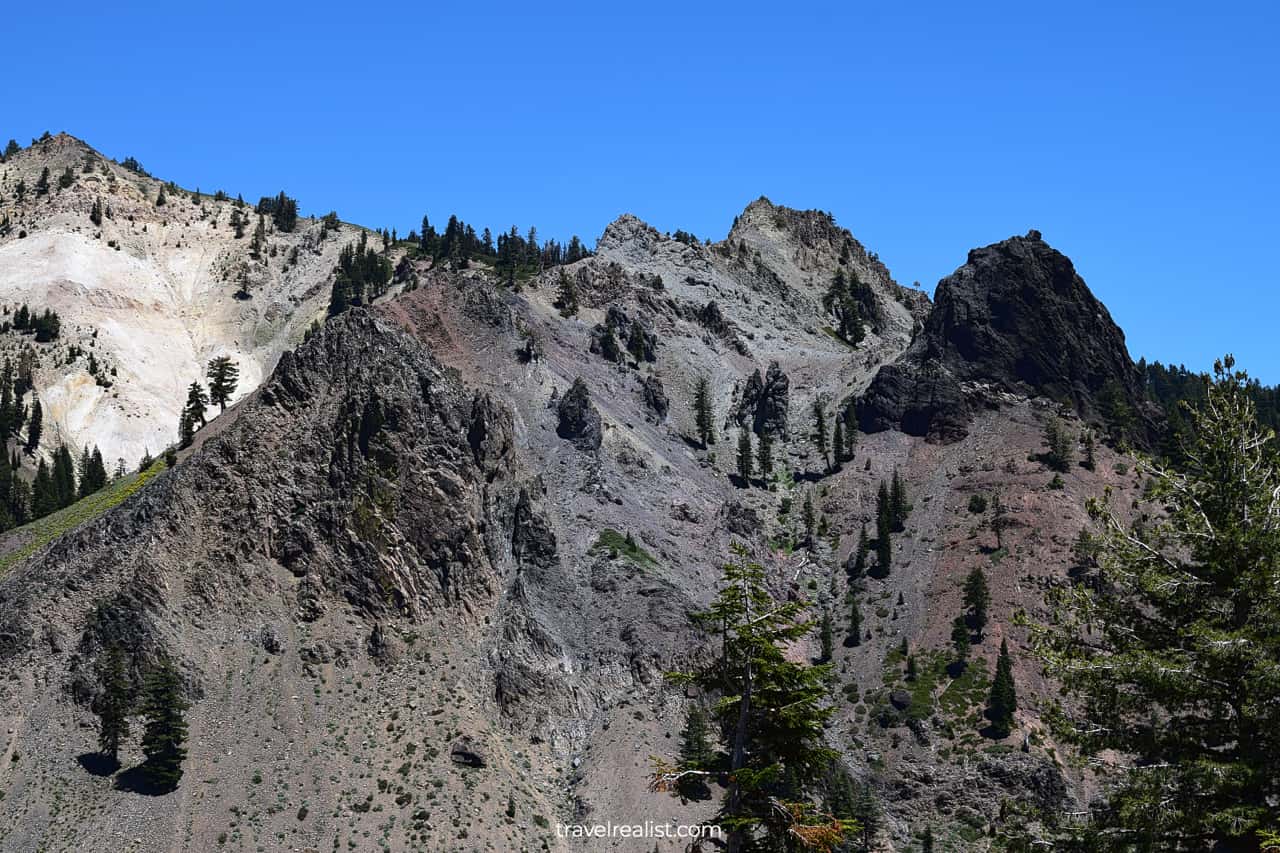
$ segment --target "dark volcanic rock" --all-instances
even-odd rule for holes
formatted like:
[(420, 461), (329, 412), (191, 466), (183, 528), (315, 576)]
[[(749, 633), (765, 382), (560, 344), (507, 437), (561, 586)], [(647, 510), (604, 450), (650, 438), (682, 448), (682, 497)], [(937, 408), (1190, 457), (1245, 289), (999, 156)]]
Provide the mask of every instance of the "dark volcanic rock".
[(593, 451), (599, 448), (602, 442), (602, 428), (601, 417), (590, 400), (590, 394), (582, 378), (578, 377), (568, 392), (561, 398), (557, 408), (558, 418), (557, 433), (560, 437), (570, 441), (580, 450)]
[(464, 735), (452, 744), (450, 751), (450, 756), (453, 763), (465, 766), (480, 768), (487, 766), (487, 758), (483, 749), (472, 737)]
[(777, 362), (771, 362), (763, 379), (758, 369), (749, 377), (734, 418), (740, 425), (748, 426), (757, 434), (769, 433), (773, 437), (785, 440), (788, 436), (789, 380)]
[(1138, 375), (1125, 346), (1124, 335), (1075, 270), (1070, 260), (1044, 242), (1037, 231), (969, 252), (967, 263), (938, 284), (933, 312), (900, 361), (882, 368), (856, 406), (862, 430), (872, 432), (890, 428), (947, 441), (964, 436), (973, 404), (966, 400), (966, 386), (987, 385), (991, 390), (1046, 397), (1071, 406), (1086, 419), (1098, 419), (1098, 399), (1106, 387), (1116, 390), (1137, 410), (1141, 409)]

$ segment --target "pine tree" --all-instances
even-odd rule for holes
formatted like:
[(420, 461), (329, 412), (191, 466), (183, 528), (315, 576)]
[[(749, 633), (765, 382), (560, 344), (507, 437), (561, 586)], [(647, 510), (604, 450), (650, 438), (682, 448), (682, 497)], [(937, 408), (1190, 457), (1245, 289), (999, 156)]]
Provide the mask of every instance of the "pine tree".
[(878, 801), (870, 784), (863, 784), (860, 788), (858, 796), (855, 802), (854, 815), (860, 827), (858, 840), (860, 853), (870, 853), (873, 849), (876, 837), (879, 833), (883, 825), (882, 813)]
[(182, 763), (186, 757), (187, 725), (184, 712), (190, 707), (186, 700), (181, 679), (174, 665), (167, 659), (162, 659), (150, 673), (144, 685), (142, 711), (145, 718), (145, 725), (142, 740), (142, 750), (147, 759), (142, 769), (153, 786), (161, 790), (171, 790), (176, 787), (182, 776)]
[(862, 624), (858, 599), (854, 596), (850, 596), (850, 614), (849, 623), (844, 643), (845, 647), (855, 647), (860, 645), (862, 641), (862, 637), (861, 626)]
[(907, 499), (904, 483), (896, 467), (893, 473), (890, 490), (889, 507), (891, 525), (893, 532), (902, 532), (905, 528), (905, 524), (911, 508)]
[(773, 458), (772, 454), (773, 440), (768, 430), (761, 432), (757, 446), (758, 469), (767, 487), (768, 481), (773, 471)]
[(907, 659), (905, 677), (908, 682), (913, 682), (917, 680), (918, 676), (918, 667), (916, 659), (914, 655), (908, 655)]
[(861, 525), (858, 542), (855, 549), (851, 555), (854, 559), (846, 562), (847, 575), (850, 582), (862, 577), (866, 570), (866, 559), (871, 550), (865, 522)]
[(738, 474), (743, 482), (744, 487), (749, 487), (754, 465), (754, 458), (751, 440), (751, 430), (742, 427), (739, 432), (737, 463)]
[(59, 508), (58, 492), (47, 462), (42, 456), (38, 463), (35, 477), (32, 486), (32, 516), (37, 519), (48, 515)]
[(99, 752), (113, 762), (117, 762), (120, 745), (130, 734), (129, 716), (131, 709), (130, 687), (126, 673), (124, 657), (119, 647), (112, 646), (106, 653), (99, 672), (101, 692), (95, 709), (99, 718)]
[(227, 404), (237, 388), (239, 368), (228, 356), (219, 356), (211, 360), (207, 366), (207, 377), (209, 381), (209, 391), (208, 396), (210, 403), (219, 405), (221, 411), (225, 411)]
[(826, 414), (821, 399), (814, 401), (812, 408), (815, 426), (815, 438), (822, 464), (824, 468), (829, 469), (828, 448), (828, 434)]
[(1046, 419), (1044, 430), (1044, 441), (1048, 446), (1048, 450), (1044, 455), (1044, 459), (1049, 468), (1060, 473), (1066, 473), (1070, 468), (1074, 449), (1072, 445), (1071, 436), (1062, 420), (1055, 416), (1051, 416)]
[(932, 828), (927, 825), (921, 839), (921, 849), (922, 853), (934, 853), (934, 846), (935, 842)]
[(1036, 632), (1036, 650), (1073, 700), (1063, 716), (1060, 734), (1090, 756), (1109, 751), (1132, 758), (1111, 773), (1107, 811), (1092, 816), (1106, 849), (1258, 850), (1258, 830), (1280, 827), (1280, 762), (1280, 703), (1275, 702), (1280, 676), (1280, 589), (1275, 571), (1280, 559), (1280, 464), (1274, 432), (1260, 425), (1246, 376), (1229, 356), (1216, 364), (1202, 403), (1192, 409), (1185, 467), (1177, 471), (1143, 460), (1138, 472), (1150, 478), (1146, 523), (1130, 524), (1128, 507), (1117, 511), (1106, 499), (1091, 502), (1089, 511), (1101, 529), (1098, 559), (1103, 585), (1085, 582), (1053, 592), (1050, 602), (1060, 619)]
[(1092, 471), (1096, 469), (1096, 443), (1093, 432), (1094, 431), (1086, 429), (1083, 434), (1082, 441), (1084, 449), (1084, 458), (1081, 464), (1087, 470)]
[(37, 196), (43, 196), (48, 194), (49, 190), (49, 169), (46, 165), (43, 169), (35, 185), (35, 192)]
[(958, 616), (953, 621), (951, 635), (952, 646), (955, 656), (955, 666), (959, 671), (963, 671), (966, 665), (971, 646), (969, 629), (964, 616)]
[(25, 449), (29, 454), (33, 454), (39, 446), (42, 432), (42, 404), (37, 396), (33, 402), (28, 427)]
[(189, 387), (187, 400), (184, 413), (193, 428), (197, 420), (202, 428), (206, 423), (206, 417), (209, 400), (205, 391), (198, 381), (193, 381)]
[(1007, 508), (1003, 502), (999, 491), (992, 494), (992, 510), (990, 524), (992, 530), (996, 538), (996, 547), (998, 551), (1003, 549), (1003, 541), (1002, 536), (1003, 532), (1009, 525), (1009, 520), (1007, 516)]
[[(701, 704), (696, 701), (689, 703), (686, 713), (685, 723), (680, 735), (679, 759), (681, 768), (702, 771), (711, 769), (715, 762), (716, 754), (709, 741), (710, 733), (707, 715)], [(681, 778), (678, 787), (682, 795), (689, 799), (708, 799), (711, 792), (702, 777), (693, 775)]]
[(893, 517), (892, 513), (890, 493), (887, 484), (882, 480), (879, 486), (877, 498), (877, 537), (876, 544), (877, 558), (876, 577), (883, 578), (888, 576), (891, 570), (892, 545), (891, 540)]
[(96, 226), (101, 226), (103, 217), (103, 209), (100, 199), (95, 198), (90, 211), (89, 217), (92, 223)]
[(261, 260), (265, 244), (265, 220), (263, 215), (259, 214), (257, 224), (250, 245), (250, 257), (255, 260)]
[(1007, 645), (1007, 641), (1002, 640), (994, 678), (988, 699), (986, 713), (991, 722), (990, 733), (996, 739), (1003, 739), (1009, 736), (1012, 727), (1013, 715), (1017, 708), (1016, 690), (1013, 678), (1011, 657)]
[(986, 625), (988, 609), (990, 602), (990, 594), (988, 585), (985, 575), (981, 566), (975, 566), (965, 579), (963, 590), (963, 598), (969, 624), (975, 632), (981, 635)]
[(60, 445), (54, 454), (54, 461), (52, 475), (58, 508), (66, 507), (75, 502), (77, 495), (75, 469), (75, 463), (68, 448), (64, 445)]
[[(671, 676), (678, 682), (697, 684), (706, 694), (723, 697), (715, 706), (716, 729), (724, 733), (728, 748), (727, 791), (714, 822), (723, 827), (729, 849), (785, 849), (810, 832), (832, 832), (838, 842), (843, 827), (813, 810), (807, 792), (819, 788), (836, 754), (824, 744), (824, 727), (835, 711), (827, 702), (829, 666), (807, 666), (788, 657), (787, 649), (813, 629), (812, 623), (800, 620), (807, 603), (801, 600), (777, 601), (767, 591), (763, 567), (746, 561), (746, 550), (737, 545), (734, 560), (724, 566), (720, 591), (709, 608), (692, 616), (695, 623), (713, 637), (710, 645), (720, 654), (700, 670)], [(652, 785), (659, 790), (671, 790), (687, 775), (709, 776), (708, 772), (656, 762)]]
[(696, 427), (699, 439), (704, 449), (715, 442), (712, 407), (709, 382), (706, 377), (699, 377), (696, 381), (693, 401)]
[(844, 453), (846, 461), (853, 462), (856, 456), (856, 449), (858, 438), (858, 428), (854, 404), (850, 403), (845, 409), (843, 419), (845, 423), (844, 431), (845, 447)]
[(162, 185), (159, 190), (155, 203), (156, 207), (161, 207), (165, 206), (167, 202), (166, 191), (164, 185)]

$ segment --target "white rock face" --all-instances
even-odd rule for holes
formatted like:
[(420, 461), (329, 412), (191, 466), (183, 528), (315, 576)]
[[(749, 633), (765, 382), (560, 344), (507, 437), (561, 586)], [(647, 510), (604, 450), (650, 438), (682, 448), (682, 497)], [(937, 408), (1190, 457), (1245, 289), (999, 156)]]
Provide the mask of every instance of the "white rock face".
[[(71, 137), (60, 135), (22, 152), (0, 167), (0, 218), (10, 217), (10, 234), (0, 237), (0, 320), (10, 319), (18, 305), (57, 311), (63, 324), (58, 342), (32, 345), (37, 353), (35, 386), (44, 410), (44, 446), (97, 444), (110, 466), (120, 459), (132, 467), (145, 452), (157, 453), (176, 438), (179, 417), (190, 382), (204, 379), (205, 366), (212, 357), (229, 355), (241, 370), (237, 399), (254, 390), (311, 321), (323, 315), (328, 296), (328, 281), (341, 247), (354, 240), (357, 229), (342, 225), (326, 234), (318, 220), (300, 218), (293, 233), (276, 233), (268, 217), (262, 259), (250, 258), (250, 243), (258, 220), (250, 205), (240, 208), (249, 221), (238, 240), (230, 223), (235, 203), (169, 189), (165, 206), (154, 205), (162, 183), (127, 171)], [(32, 190), (46, 165), (55, 186), (40, 197)], [(88, 218), (95, 199), (111, 211), (97, 227)], [(10, 332), (4, 346), (10, 354), (31, 341)], [(56, 178), (69, 166), (76, 176), (72, 187), (57, 189)], [(88, 372), (88, 353), (94, 356), (106, 388)], [(24, 200), (16, 200), (17, 182), (27, 185)], [(67, 363), (72, 344), (85, 352)], [(242, 281), (251, 298), (235, 296)]]

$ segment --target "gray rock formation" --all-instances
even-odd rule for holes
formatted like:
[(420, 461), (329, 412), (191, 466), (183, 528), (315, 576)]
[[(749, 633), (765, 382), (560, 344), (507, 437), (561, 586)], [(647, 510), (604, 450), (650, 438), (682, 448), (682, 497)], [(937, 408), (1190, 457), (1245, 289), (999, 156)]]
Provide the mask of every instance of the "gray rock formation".
[(599, 448), (602, 442), (602, 424), (600, 414), (590, 400), (590, 394), (583, 379), (579, 377), (574, 382), (569, 391), (564, 394), (557, 406), (557, 433), (560, 437), (570, 441), (580, 450), (593, 451)]

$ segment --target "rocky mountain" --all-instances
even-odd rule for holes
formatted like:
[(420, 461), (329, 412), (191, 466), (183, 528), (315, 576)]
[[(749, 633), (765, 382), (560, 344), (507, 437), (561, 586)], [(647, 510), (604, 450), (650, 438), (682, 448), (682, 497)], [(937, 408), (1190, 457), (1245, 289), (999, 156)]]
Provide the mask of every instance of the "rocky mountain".
[[(353, 227), (302, 217), (291, 232), (282, 231), (266, 216), (262, 249), (255, 258), (252, 248), (258, 218), (251, 205), (240, 207), (233, 198), (173, 186), (112, 161), (70, 135), (59, 134), (33, 144), (0, 163), (0, 263), (0, 310), (7, 319), (25, 303), (37, 311), (52, 310), (62, 318), (58, 342), (36, 346), (35, 393), (42, 402), (49, 448), (61, 440), (77, 449), (95, 442), (112, 465), (120, 458), (131, 468), (148, 451), (154, 454), (173, 441), (189, 382), (203, 377), (208, 360), (229, 355), (241, 367), (239, 396), (252, 390), (270, 373), (281, 353), (296, 344), (305, 328), (323, 313), (328, 297), (328, 280), (342, 246), (353, 240)], [(15, 357), (29, 339), (7, 333), (0, 336), (0, 349)], [(246, 219), (238, 238), (231, 220), (239, 214)]]
[(863, 430), (900, 429), (909, 434), (949, 440), (964, 435), (974, 410), (995, 393), (1042, 397), (1066, 404), (1088, 421), (1103, 421), (1102, 397), (1110, 392), (1137, 412), (1143, 408), (1139, 376), (1125, 346), (1124, 336), (1103, 305), (1093, 296), (1067, 257), (1051, 248), (1035, 230), (1022, 237), (1014, 237), (970, 252), (966, 263), (938, 284), (934, 308), (903, 359), (883, 367), (859, 403), (859, 420)]
[[(81, 220), (96, 191), (80, 183), (18, 211), (27, 234), (0, 242), (0, 277), (32, 301), (55, 300), (73, 325), (105, 329), (119, 300), (168, 319), (127, 333), (157, 343), (178, 336), (171, 388), (103, 330), (98, 345), (156, 402), (194, 378), (201, 359), (238, 340), (267, 378), (221, 417), (130, 497), (23, 558), (0, 576), (0, 849), (80, 850), (87, 836), (114, 850), (677, 850), (675, 840), (574, 842), (556, 833), (557, 823), (698, 822), (715, 805), (649, 791), (650, 756), (674, 756), (686, 709), (700, 697), (663, 676), (709, 654), (687, 613), (709, 602), (732, 542), (746, 545), (779, 600), (807, 600), (846, 636), (851, 600), (861, 609), (858, 643), (835, 643), (828, 740), (844, 772), (876, 793), (884, 813), (876, 850), (915, 850), (927, 825), (945, 849), (980, 849), (1012, 801), (1068, 812), (1093, 795), (1093, 777), (1070, 761), (1041, 718), (1056, 693), (1030, 657), (1015, 612), (1046, 617), (1042, 593), (1070, 572), (1086, 499), (1110, 489), (1124, 507), (1142, 488), (1124, 454), (1100, 444), (1095, 464), (1052, 475), (1040, 458), (1046, 418), (1065, 418), (1074, 440), (1110, 386), (1138, 402), (1123, 337), (1065, 259), (1033, 233), (979, 250), (929, 298), (894, 281), (885, 265), (825, 213), (751, 202), (721, 242), (663, 233), (627, 214), (607, 226), (590, 256), (508, 280), (484, 257), (460, 263), (396, 245), (386, 255), (416, 285), (338, 315), (290, 352), (296, 331), (321, 309), (334, 256), (357, 230), (321, 241), (317, 222), (271, 239), (317, 252), (295, 267), (267, 260), (249, 300), (237, 300), (207, 271), (183, 279), (177, 257), (208, 271), (239, 257), (238, 243), (183, 195), (181, 220), (142, 201), (161, 185), (105, 162), (94, 177), (134, 204), (114, 211), (109, 248)], [(95, 760), (99, 665), (108, 646), (124, 650), (131, 687), (162, 657), (176, 662), (190, 703), (190, 752), (179, 788), (160, 794), (138, 785), (136, 741), (122, 750), (123, 771), (107, 776)], [(877, 490), (898, 474), (912, 505), (885, 573), (853, 573), (860, 531), (874, 525)], [(990, 579), (991, 615), (963, 679), (944, 675), (963, 579), (979, 565)], [(1002, 641), (1012, 649), (1020, 702), (1012, 736), (996, 744), (982, 736), (981, 702)], [(767, 487), (737, 479), (734, 452), (741, 430), (773, 437), (777, 474)], [(52, 162), (80, 163), (82, 149), (58, 137), (1, 165), (0, 189)], [(66, 257), (133, 258), (102, 306)], [(837, 333), (828, 295), (835, 279), (857, 281), (862, 340), (850, 344)], [(851, 452), (836, 461), (817, 436), (815, 411), (842, 425), (861, 422)], [(714, 429), (703, 448), (692, 402), (705, 379)], [(819, 521), (812, 546), (804, 548), (801, 506), (808, 498)], [(790, 649), (796, 660), (818, 655), (817, 636)], [(79, 440), (97, 440), (104, 413), (86, 420)], [(985, 503), (998, 497), (1004, 515), (996, 532)], [(904, 643), (921, 668), (906, 681)], [(47, 389), (62, 369), (46, 356)]]

